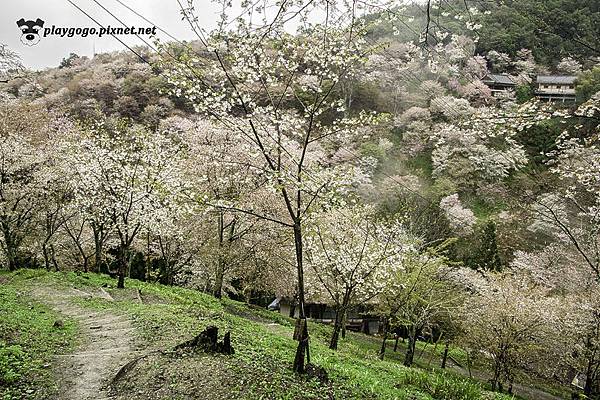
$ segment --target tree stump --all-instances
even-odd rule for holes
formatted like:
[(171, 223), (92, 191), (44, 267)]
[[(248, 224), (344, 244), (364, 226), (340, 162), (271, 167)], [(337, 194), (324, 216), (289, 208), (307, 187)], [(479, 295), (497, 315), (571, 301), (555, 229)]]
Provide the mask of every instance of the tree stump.
[(234, 350), (231, 345), (230, 332), (227, 332), (224, 336), (223, 341), (219, 342), (218, 339), (218, 328), (215, 326), (209, 326), (197, 336), (192, 339), (175, 346), (174, 351), (188, 348), (197, 349), (205, 352), (225, 354), (233, 354)]

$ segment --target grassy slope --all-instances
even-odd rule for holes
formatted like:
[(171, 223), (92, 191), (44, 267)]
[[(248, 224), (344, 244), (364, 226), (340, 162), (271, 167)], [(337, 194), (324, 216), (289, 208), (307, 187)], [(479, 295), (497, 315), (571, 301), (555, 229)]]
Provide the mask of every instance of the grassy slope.
[[(25, 399), (29, 398), (42, 399), (49, 398), (54, 390), (51, 372), (49, 368), (52, 355), (67, 352), (73, 345), (76, 332), (75, 324), (70, 320), (64, 318), (43, 305), (38, 303), (27, 297), (22, 285), (10, 283), (7, 276), (0, 274), (0, 398), (4, 400), (9, 399)], [(60, 319), (64, 326), (54, 326), (55, 322)]]
[[(326, 348), (330, 327), (318, 324), (311, 324), (311, 361), (326, 368), (331, 379), (329, 384), (307, 379), (292, 374), (291, 367), (296, 344), (292, 339), (293, 321), (281, 315), (228, 300), (218, 301), (210, 296), (191, 290), (128, 280), (126, 290), (109, 289), (115, 284), (110, 278), (94, 274), (50, 273), (24, 270), (4, 277), (10, 279), (10, 283), (1, 285), (3, 291), (15, 291), (32, 284), (79, 288), (83, 290), (91, 290), (95, 287), (105, 286), (117, 301), (111, 302), (101, 299), (77, 300), (81, 306), (130, 315), (138, 329), (140, 347), (150, 350), (169, 350), (175, 345), (194, 336), (210, 324), (232, 332), (232, 343), (236, 351), (233, 356), (209, 356), (205, 354), (185, 354), (168, 352), (154, 352), (139, 361), (124, 380), (118, 381), (115, 387), (119, 398), (188, 398), (305, 399), (350, 398), (373, 399), (503, 399), (503, 395), (487, 393), (478, 383), (449, 374), (402, 367), (398, 361), (401, 355), (390, 353), (389, 360), (381, 361), (376, 358), (377, 342), (372, 338), (359, 334), (350, 334), (340, 344), (340, 351), (334, 352)], [(37, 343), (31, 348), (36, 356), (44, 356), (56, 348), (55, 340), (48, 340), (48, 331), (41, 335), (26, 334)], [(11, 328), (28, 332), (35, 327), (29, 325), (16, 325)], [(144, 303), (135, 302), (137, 289), (141, 290)]]

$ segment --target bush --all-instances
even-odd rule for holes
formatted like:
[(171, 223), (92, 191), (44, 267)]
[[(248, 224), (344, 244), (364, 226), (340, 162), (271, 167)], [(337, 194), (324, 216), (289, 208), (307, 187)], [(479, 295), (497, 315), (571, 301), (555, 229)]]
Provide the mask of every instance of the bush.
[(517, 102), (520, 104), (524, 103), (530, 100), (534, 97), (534, 90), (530, 87), (532, 86), (525, 84), (521, 84), (523, 85), (518, 85), (516, 88), (515, 94)]

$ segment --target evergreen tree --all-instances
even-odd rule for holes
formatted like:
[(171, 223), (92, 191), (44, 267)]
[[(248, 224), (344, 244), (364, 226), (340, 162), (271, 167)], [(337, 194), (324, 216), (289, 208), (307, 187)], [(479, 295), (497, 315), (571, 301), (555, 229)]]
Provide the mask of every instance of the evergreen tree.
[(498, 250), (496, 238), (496, 226), (493, 221), (489, 221), (483, 228), (480, 234), (479, 246), (475, 250), (473, 255), (469, 263), (472, 268), (498, 272), (502, 270), (502, 262)]

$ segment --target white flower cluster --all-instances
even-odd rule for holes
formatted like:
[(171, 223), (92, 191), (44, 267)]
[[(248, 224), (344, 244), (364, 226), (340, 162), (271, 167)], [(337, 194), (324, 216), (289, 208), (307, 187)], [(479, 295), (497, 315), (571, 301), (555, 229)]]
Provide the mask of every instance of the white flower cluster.
[(476, 218), (473, 212), (468, 208), (464, 207), (457, 194), (453, 194), (442, 198), (440, 202), (440, 207), (448, 220), (453, 231), (459, 236), (467, 236), (473, 233), (473, 227), (476, 222)]

